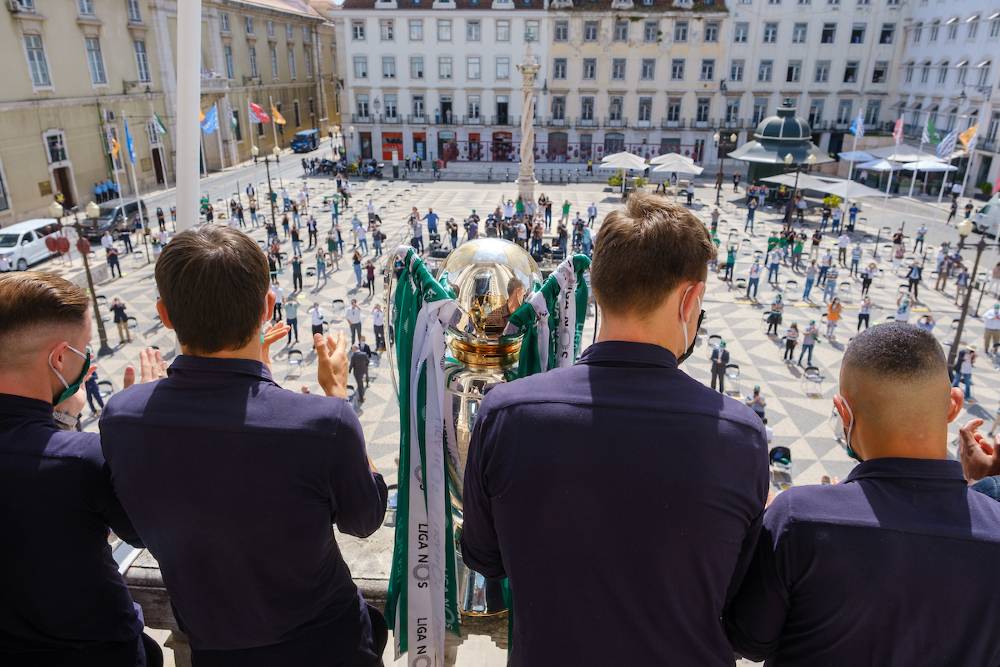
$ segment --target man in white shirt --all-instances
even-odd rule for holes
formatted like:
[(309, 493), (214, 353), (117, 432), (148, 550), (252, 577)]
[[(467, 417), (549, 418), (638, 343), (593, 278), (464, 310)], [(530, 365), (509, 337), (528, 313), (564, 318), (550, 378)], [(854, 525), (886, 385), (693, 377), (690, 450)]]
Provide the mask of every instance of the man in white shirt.
[(101, 238), (101, 244), (103, 248), (107, 251), (114, 247), (114, 241), (110, 231), (106, 231)]
[(527, 227), (523, 221), (520, 219), (516, 226), (516, 230), (517, 244), (523, 248), (527, 249), (527, 240), (528, 236)]
[(384, 313), (380, 305), (376, 304), (373, 309), (372, 314), (372, 321), (375, 337), (376, 349), (379, 353), (385, 351), (384, 320)]
[(592, 202), (588, 207), (587, 211), (588, 217), (588, 226), (592, 226), (596, 220), (597, 214), (597, 210), (596, 203)]
[(987, 355), (993, 355), (995, 345), (1000, 345), (1000, 303), (997, 303), (983, 315), (983, 320), (985, 327), (984, 349)]
[(283, 319), (283, 314), (282, 310), (284, 291), (277, 283), (272, 283), (271, 288), (270, 288), (275, 297), (274, 308), (272, 316), (272, 320), (277, 323)]
[(313, 306), (309, 310), (311, 318), (311, 330), (313, 335), (318, 334), (323, 335), (323, 328), (324, 316), (318, 302), (314, 302)]
[(846, 253), (850, 242), (850, 238), (846, 232), (844, 232), (839, 236), (837, 241), (838, 253), (838, 260), (841, 266), (846, 266)]
[(350, 328), (352, 345), (356, 340), (361, 338), (362, 334), (361, 327), (361, 312), (356, 299), (352, 299), (350, 307), (346, 310), (346, 318)]

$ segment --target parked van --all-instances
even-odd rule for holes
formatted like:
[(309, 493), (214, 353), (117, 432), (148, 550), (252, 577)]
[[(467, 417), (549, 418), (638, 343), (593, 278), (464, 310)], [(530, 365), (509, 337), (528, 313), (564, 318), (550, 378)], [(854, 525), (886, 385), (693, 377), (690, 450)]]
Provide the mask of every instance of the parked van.
[(994, 195), (973, 217), (974, 224), (976, 231), (995, 237), (997, 237), (1000, 229), (1000, 193)]
[(110, 231), (113, 237), (117, 238), (120, 233), (130, 229), (134, 229), (135, 223), (139, 218), (139, 204), (142, 208), (142, 214), (148, 226), (151, 222), (145, 203), (141, 199), (138, 205), (134, 198), (124, 202), (117, 200), (106, 202), (100, 205), (100, 215), (95, 221), (81, 220), (83, 235), (92, 242), (99, 242), (105, 231)]
[(45, 245), (45, 238), (59, 233), (59, 224), (54, 218), (43, 218), (25, 221), (6, 227), (0, 228), (0, 256), (6, 259), (5, 265), (14, 270), (26, 271), (31, 265), (48, 259), (52, 254)]
[(317, 130), (313, 129), (301, 131), (295, 134), (291, 142), (291, 147), (294, 152), (299, 153), (309, 152), (318, 148), (319, 142), (319, 134)]

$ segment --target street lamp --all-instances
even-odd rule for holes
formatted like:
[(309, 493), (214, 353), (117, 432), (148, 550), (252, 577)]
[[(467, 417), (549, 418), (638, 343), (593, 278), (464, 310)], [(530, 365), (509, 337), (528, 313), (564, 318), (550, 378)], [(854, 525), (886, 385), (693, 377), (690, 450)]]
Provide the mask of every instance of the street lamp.
[(963, 248), (968, 237), (971, 233), (973, 228), (973, 224), (970, 219), (965, 219), (956, 227), (959, 235), (959, 249)]
[(715, 205), (718, 206), (720, 205), (721, 192), (723, 179), (723, 159), (719, 153), (719, 148), (721, 137), (720, 132), (716, 131), (712, 137), (717, 150), (717, 157), (720, 157), (719, 165), (716, 177), (716, 196)]
[[(267, 175), (268, 187), (268, 197), (270, 205), (272, 223), (276, 228), (275, 203), (276, 197), (272, 187), (272, 185), (269, 168), (269, 156), (265, 155), (263, 158)], [(255, 160), (256, 161), (260, 153), (258, 146), (252, 146), (251, 152)], [(279, 150), (277, 146), (275, 146), (273, 152), (276, 158)]]
[[(79, 219), (79, 207), (73, 207), (74, 221), (71, 225), (77, 233), (78, 238), (76, 247), (83, 259), (85, 274), (92, 299), (100, 344), (97, 357), (113, 354), (113, 350), (108, 344), (107, 334), (100, 311), (88, 258), (91, 248), (89, 241), (85, 237)], [(100, 217), (100, 208), (92, 200), (86, 207), (85, 215), (92, 224)], [(49, 208), (49, 215), (59, 220), (64, 216), (64, 209), (61, 203), (53, 201)]]
[(348, 140), (345, 143), (345, 156), (350, 160), (349, 154), (350, 154), (349, 142), (353, 140), (353, 137), (355, 132), (355, 128), (353, 125), (348, 127), (348, 135), (344, 138)]
[[(958, 325), (956, 329), (955, 337), (950, 347), (948, 358), (948, 368), (953, 367), (956, 361), (962, 334), (970, 303), (971, 296), (975, 278), (978, 274), (978, 267), (983, 253), (987, 247), (987, 243), (985, 237), (981, 237), (975, 246), (976, 254), (974, 265), (967, 284)], [(964, 241), (964, 235), (961, 240)]]

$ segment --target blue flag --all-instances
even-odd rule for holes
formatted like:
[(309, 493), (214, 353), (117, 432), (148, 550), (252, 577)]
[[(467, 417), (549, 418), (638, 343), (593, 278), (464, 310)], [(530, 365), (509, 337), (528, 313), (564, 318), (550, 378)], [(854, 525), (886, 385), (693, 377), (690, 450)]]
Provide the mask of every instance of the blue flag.
[(859, 138), (864, 137), (864, 120), (862, 112), (859, 111), (858, 115), (852, 122), (849, 129), (850, 133)]
[(201, 130), (207, 134), (212, 134), (218, 130), (218, 117), (217, 108), (214, 104), (205, 114), (204, 120), (201, 123)]
[(136, 161), (133, 138), (130, 132), (127, 120), (126, 118), (124, 121), (124, 128), (126, 147), (130, 162), (134, 165)]

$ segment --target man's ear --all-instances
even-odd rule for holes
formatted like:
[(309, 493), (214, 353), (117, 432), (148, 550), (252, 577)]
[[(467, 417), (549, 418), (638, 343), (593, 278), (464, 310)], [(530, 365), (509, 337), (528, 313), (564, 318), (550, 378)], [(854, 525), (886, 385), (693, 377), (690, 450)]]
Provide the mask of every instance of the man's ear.
[(174, 329), (167, 310), (162, 299), (157, 299), (156, 304), (156, 309), (159, 317), (162, 323), (167, 329), (172, 330)]

